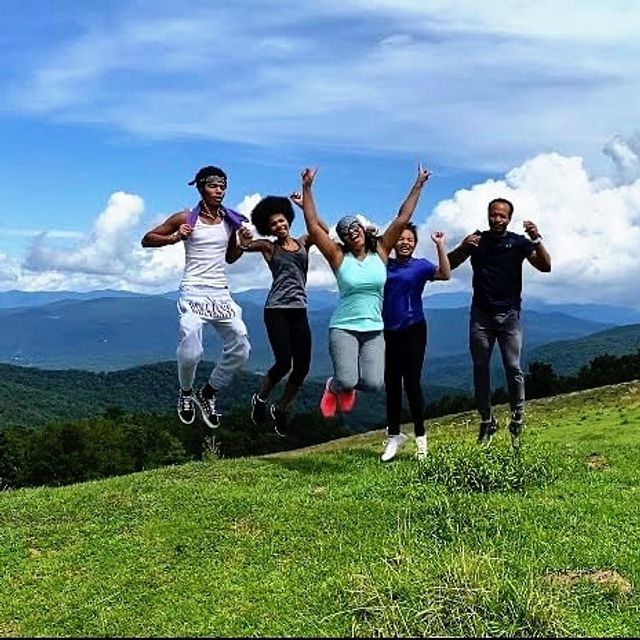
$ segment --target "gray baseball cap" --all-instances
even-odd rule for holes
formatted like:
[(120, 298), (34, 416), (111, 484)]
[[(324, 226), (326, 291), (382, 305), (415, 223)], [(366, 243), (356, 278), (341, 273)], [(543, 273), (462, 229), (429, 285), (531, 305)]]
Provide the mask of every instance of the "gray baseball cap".
[(336, 232), (340, 239), (344, 239), (347, 235), (350, 227), (354, 224), (359, 224), (364, 230), (364, 227), (361, 222), (356, 216), (352, 215), (346, 215), (339, 220), (336, 225)]

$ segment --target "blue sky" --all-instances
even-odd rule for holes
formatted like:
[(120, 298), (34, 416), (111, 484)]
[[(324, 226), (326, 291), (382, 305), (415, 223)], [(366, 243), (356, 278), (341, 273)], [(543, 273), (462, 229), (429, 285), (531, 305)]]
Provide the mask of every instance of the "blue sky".
[[(296, 189), (302, 167), (320, 165), (316, 191), (321, 213), (332, 223), (343, 213), (359, 212), (382, 226), (393, 215), (411, 183), (419, 159), (434, 171), (415, 218), (426, 230), (443, 229), (451, 246), (483, 222), (487, 198), (505, 194), (516, 202), (515, 231), (527, 217), (537, 221), (552, 251), (554, 270), (550, 277), (527, 274), (531, 293), (556, 300), (607, 301), (626, 293), (640, 266), (637, 249), (640, 238), (640, 138), (637, 133), (640, 90), (640, 8), (636, 2), (587, 3), (576, 1), (447, 2), (436, 0), (331, 0), (299, 6), (284, 0), (222, 2), (105, 1), (94, 3), (3, 0), (3, 20), (0, 29), (1, 136), (0, 209), (6, 232), (0, 235), (0, 289), (83, 289), (111, 287), (153, 292), (174, 288), (180, 276), (180, 246), (153, 253), (139, 250), (139, 238), (147, 227), (195, 201), (187, 180), (203, 164), (219, 164), (230, 174), (227, 204), (246, 208), (262, 195)], [(231, 271), (235, 288), (269, 284), (259, 260), (246, 258)], [(313, 262), (311, 284), (331, 285), (331, 277), (318, 256)], [(461, 269), (444, 290), (468, 287), (468, 269)], [(420, 252), (433, 256), (427, 233)]]

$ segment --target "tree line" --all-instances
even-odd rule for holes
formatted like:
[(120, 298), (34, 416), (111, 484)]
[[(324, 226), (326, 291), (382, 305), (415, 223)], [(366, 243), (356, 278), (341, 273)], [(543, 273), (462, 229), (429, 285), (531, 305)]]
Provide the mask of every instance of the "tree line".
[[(126, 474), (162, 466), (184, 463), (191, 460), (201, 460), (204, 456), (233, 457), (263, 454), (307, 446), (350, 435), (354, 432), (339, 418), (326, 422), (316, 411), (308, 411), (292, 416), (288, 438), (279, 438), (269, 426), (257, 428), (248, 419), (245, 403), (227, 412), (221, 427), (213, 432), (198, 423), (188, 428), (180, 423), (174, 413), (158, 415), (148, 412), (128, 412), (116, 406), (108, 408), (94, 418), (56, 420), (38, 429), (16, 426), (0, 429), (0, 489), (46, 485), (55, 486)], [(525, 377), (527, 399), (539, 398), (633, 380), (640, 378), (640, 349), (634, 354), (619, 356), (602, 355), (595, 358), (574, 376), (558, 376), (550, 363), (532, 362)], [(472, 410), (475, 404), (471, 395), (445, 395), (425, 408), (429, 418)], [(494, 394), (495, 404), (507, 402), (508, 396), (501, 387)]]

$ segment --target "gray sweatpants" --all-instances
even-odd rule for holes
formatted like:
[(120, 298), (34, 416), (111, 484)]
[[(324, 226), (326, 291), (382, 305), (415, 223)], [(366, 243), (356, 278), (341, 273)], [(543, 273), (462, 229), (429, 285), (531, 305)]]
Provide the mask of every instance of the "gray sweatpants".
[(334, 392), (347, 391), (355, 388), (364, 391), (373, 391), (382, 389), (384, 382), (385, 343), (382, 331), (369, 331), (363, 332), (334, 328), (329, 329), (329, 349), (334, 369), (332, 388)]
[(216, 330), (222, 341), (222, 352), (208, 381), (214, 389), (218, 390), (229, 384), (234, 375), (248, 360), (250, 349), (246, 327), (242, 319), (242, 310), (232, 299), (227, 290), (219, 292), (196, 293), (190, 292), (181, 293), (178, 303), (179, 321), (179, 340), (177, 351), (178, 375), (180, 386), (184, 391), (192, 389), (198, 364), (203, 355), (202, 332), (205, 324), (209, 324)]
[(520, 413), (524, 410), (525, 396), (524, 376), (520, 364), (520, 359), (522, 344), (522, 330), (519, 310), (511, 310), (504, 312), (492, 313), (473, 307), (470, 316), (469, 344), (473, 362), (474, 381), (476, 406), (482, 420), (488, 420), (491, 415), (491, 395), (490, 360), (494, 345), (497, 340), (501, 353), (508, 388), (511, 411)]

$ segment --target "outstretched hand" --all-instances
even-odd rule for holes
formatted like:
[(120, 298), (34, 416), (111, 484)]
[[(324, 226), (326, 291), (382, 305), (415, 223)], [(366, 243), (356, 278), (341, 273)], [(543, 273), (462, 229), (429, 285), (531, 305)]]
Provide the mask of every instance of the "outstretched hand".
[(303, 204), (303, 197), (301, 193), (299, 192), (293, 192), (289, 195), (289, 199), (296, 205), (301, 208), (302, 208)]
[(445, 237), (445, 233), (440, 231), (436, 231), (431, 234), (431, 238), (433, 242), (437, 245), (444, 245)]
[(538, 230), (537, 226), (533, 222), (529, 220), (525, 220), (523, 223), (524, 230), (527, 234), (531, 240), (536, 240), (541, 237), (541, 235)]
[(301, 175), (302, 181), (302, 186), (309, 189), (312, 185), (318, 170), (317, 166), (315, 169), (307, 168), (304, 169)]
[(238, 239), (240, 247), (244, 249), (248, 248), (253, 239), (253, 235), (252, 231), (248, 228), (243, 226), (238, 229)]
[(418, 168), (418, 172), (416, 180), (416, 184), (420, 186), (424, 185), (432, 174), (432, 172), (422, 166), (422, 163), (419, 163)]
[(480, 232), (476, 231), (475, 232), (466, 236), (462, 241), (461, 245), (466, 248), (470, 249), (470, 248), (478, 246), (481, 238)]

